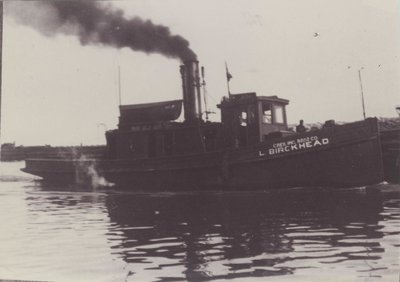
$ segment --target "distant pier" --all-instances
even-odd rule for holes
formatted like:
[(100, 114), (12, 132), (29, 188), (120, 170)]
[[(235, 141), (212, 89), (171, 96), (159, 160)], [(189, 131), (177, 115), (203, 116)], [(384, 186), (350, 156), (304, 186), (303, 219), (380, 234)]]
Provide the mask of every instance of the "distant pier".
[(60, 159), (74, 159), (83, 157), (90, 159), (106, 158), (106, 146), (102, 145), (88, 146), (52, 146), (48, 145), (42, 146), (17, 146), (13, 143), (5, 143), (1, 147), (0, 161), (20, 161), (28, 159), (39, 159), (43, 158)]

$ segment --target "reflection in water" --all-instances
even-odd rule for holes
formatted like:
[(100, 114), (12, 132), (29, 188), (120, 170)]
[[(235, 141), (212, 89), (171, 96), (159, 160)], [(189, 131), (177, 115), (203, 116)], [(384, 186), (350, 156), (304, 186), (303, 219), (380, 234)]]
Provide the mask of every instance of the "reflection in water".
[(10, 279), (50, 281), (205, 281), (210, 280), (263, 281), (267, 279), (289, 281), (398, 281), (400, 238), (400, 187), (383, 185), (374, 190), (307, 191), (303, 189), (269, 193), (260, 192), (250, 193), (141, 193), (70, 186), (66, 187), (45, 186), (19, 174), (14, 165), (3, 168), (0, 162), (0, 219), (4, 232), (0, 232), (0, 279)]
[[(219, 278), (258, 277), (277, 275), (290, 275), (301, 269), (326, 267), (330, 265), (351, 265), (353, 261), (362, 261), (352, 265), (362, 265), (359, 270), (368, 272), (380, 268), (377, 264), (385, 248), (378, 242), (385, 235), (379, 222), (383, 219), (381, 194), (377, 192), (368, 193), (350, 192), (291, 192), (282, 193), (245, 193), (163, 194), (152, 195), (128, 194), (114, 194), (107, 197), (106, 203), (110, 218), (113, 224), (108, 235), (119, 235), (120, 240), (114, 241), (113, 252), (120, 255), (127, 263), (132, 265), (130, 274), (134, 277), (138, 270), (150, 272), (161, 281), (180, 280), (200, 281)], [(359, 278), (366, 273), (359, 272)], [(173, 278), (164, 274), (173, 274)]]

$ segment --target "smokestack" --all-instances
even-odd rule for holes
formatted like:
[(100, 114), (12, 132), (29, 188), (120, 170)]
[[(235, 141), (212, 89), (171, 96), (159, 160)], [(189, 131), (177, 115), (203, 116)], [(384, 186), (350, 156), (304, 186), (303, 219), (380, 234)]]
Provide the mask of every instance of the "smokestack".
[(180, 65), (180, 70), (182, 78), (183, 99), (184, 107), (184, 113), (185, 121), (190, 122), (201, 121), (202, 119), (201, 95), (200, 88), (199, 62), (194, 60), (184, 61), (184, 65)]

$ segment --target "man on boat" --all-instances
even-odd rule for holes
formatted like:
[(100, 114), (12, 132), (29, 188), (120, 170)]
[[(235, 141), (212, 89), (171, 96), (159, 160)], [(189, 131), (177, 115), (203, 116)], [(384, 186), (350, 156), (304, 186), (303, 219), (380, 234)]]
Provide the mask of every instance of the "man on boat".
[(306, 132), (306, 129), (304, 125), (304, 121), (302, 120), (300, 120), (300, 124), (296, 126), (296, 132), (298, 133), (302, 133)]

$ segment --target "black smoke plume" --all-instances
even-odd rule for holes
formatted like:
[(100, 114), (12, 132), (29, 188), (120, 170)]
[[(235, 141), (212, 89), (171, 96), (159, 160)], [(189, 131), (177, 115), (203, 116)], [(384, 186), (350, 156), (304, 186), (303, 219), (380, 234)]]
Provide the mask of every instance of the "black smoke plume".
[(127, 47), (133, 50), (148, 53), (157, 53), (172, 58), (178, 58), (183, 61), (196, 59), (195, 53), (190, 49), (188, 41), (179, 35), (172, 35), (168, 27), (161, 25), (157, 25), (149, 20), (144, 20), (138, 17), (128, 18), (122, 10), (113, 7), (97, 1), (55, 0), (48, 0), (46, 1), (10, 1), (8, 4), (8, 12), (13, 16), (21, 23), (32, 26), (47, 36), (53, 36), (60, 33), (77, 35), (82, 45), (93, 44), (110, 46), (118, 48), (122, 48)]

